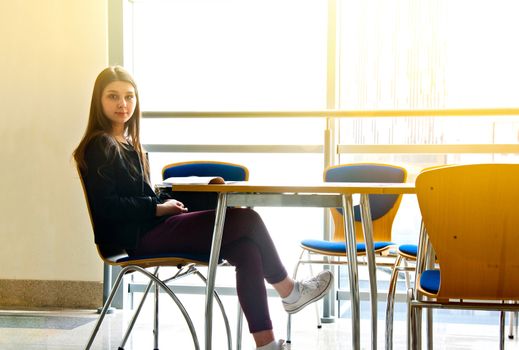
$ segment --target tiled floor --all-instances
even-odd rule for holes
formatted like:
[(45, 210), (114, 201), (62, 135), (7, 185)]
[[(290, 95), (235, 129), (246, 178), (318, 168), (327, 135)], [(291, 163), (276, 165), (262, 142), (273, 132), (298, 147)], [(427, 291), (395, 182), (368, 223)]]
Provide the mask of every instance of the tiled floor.
[[(29, 311), (0, 310), (0, 350), (39, 350), (43, 349), (56, 350), (83, 349), (92, 330), (97, 316), (95, 310), (51, 310)], [(497, 325), (498, 317), (496, 313), (461, 311), (435, 314), (435, 349), (497, 349), (498, 331)], [(293, 322), (293, 341), (291, 349), (300, 350), (331, 349), (351, 349), (351, 324), (349, 318), (342, 318), (331, 324), (326, 324), (319, 330), (315, 327), (314, 310), (311, 306), (297, 314)], [(183, 322), (180, 314), (167, 299), (163, 298), (164, 302), (160, 309), (162, 320), (160, 331), (160, 349), (193, 349), (188, 330)], [(107, 317), (93, 348), (98, 350), (117, 349), (124, 326), (129, 320), (130, 312), (117, 311)], [(151, 304), (147, 304), (143, 310), (142, 318), (137, 322), (134, 332), (126, 346), (126, 350), (153, 349), (152, 334)], [(203, 297), (183, 295), (181, 297), (193, 318), (202, 344), (203, 337)], [(395, 349), (405, 349), (405, 305), (399, 305), (395, 319)], [(271, 298), (272, 315), (277, 336), (281, 338), (285, 337), (286, 317), (277, 299)], [(362, 304), (361, 345), (362, 349), (370, 349), (369, 320), (367, 316), (368, 307)], [(224, 331), (220, 317), (216, 313), (213, 349), (226, 349)], [(234, 321), (236, 317), (235, 297), (223, 297), (234, 330)], [(384, 349), (383, 335), (384, 327), (383, 317), (379, 317), (378, 349)], [(254, 349), (251, 337), (244, 331), (243, 349)], [(506, 340), (506, 349), (519, 349), (519, 340)], [(385, 304), (380, 302), (379, 310), (384, 310)]]

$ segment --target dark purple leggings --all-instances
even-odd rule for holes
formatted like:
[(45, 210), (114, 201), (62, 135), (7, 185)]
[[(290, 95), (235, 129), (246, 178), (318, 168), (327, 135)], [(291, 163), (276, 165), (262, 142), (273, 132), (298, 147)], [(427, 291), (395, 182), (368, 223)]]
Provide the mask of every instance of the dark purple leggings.
[[(282, 263), (272, 240), (260, 216), (253, 209), (239, 208), (228, 208), (226, 214), (220, 257), (226, 260), (236, 268), (236, 278), (237, 294), (251, 333), (272, 329), (272, 324), (269, 313), (264, 279), (271, 284), (282, 281), (288, 275)], [(139, 255), (174, 252), (179, 252), (201, 254), (208, 254), (210, 250), (215, 218), (215, 210), (210, 210), (174, 215), (144, 235), (133, 253)]]

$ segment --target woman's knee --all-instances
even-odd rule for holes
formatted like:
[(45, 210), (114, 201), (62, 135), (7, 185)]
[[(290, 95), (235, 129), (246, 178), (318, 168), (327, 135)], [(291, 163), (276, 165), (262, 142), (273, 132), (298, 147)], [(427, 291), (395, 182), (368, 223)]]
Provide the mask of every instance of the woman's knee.
[(234, 208), (229, 210), (225, 220), (224, 233), (224, 239), (235, 240), (245, 237), (249, 237), (252, 238), (252, 236), (268, 234), (266, 227), (259, 214), (254, 210), (246, 208)]
[(250, 208), (230, 208), (227, 213), (245, 220), (249, 222), (259, 222), (263, 223), (263, 221), (259, 214), (254, 210)]

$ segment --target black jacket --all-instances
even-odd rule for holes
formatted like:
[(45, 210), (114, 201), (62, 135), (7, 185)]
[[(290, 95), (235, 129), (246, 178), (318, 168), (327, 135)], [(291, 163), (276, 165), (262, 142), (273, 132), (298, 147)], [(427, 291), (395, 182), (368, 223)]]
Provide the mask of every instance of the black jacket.
[(156, 205), (162, 201), (157, 197), (149, 184), (143, 180), (142, 171), (137, 153), (131, 146), (125, 146), (123, 151), (138, 170), (137, 176), (131, 172), (128, 165), (121, 155), (117, 153), (115, 146), (110, 144), (107, 138), (101, 136), (92, 140), (86, 148), (85, 159), (87, 166), (87, 171), (82, 174), (86, 189), (94, 226), (95, 243), (102, 246), (109, 247), (131, 249), (137, 246), (140, 236), (165, 219), (165, 217), (159, 218), (155, 216)]

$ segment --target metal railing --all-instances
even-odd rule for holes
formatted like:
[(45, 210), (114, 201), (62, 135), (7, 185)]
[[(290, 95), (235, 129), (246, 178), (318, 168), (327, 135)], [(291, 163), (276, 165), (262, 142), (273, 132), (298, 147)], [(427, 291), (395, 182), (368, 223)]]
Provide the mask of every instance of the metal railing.
[[(192, 118), (271, 118), (275, 117), (284, 118), (324, 118), (328, 119), (355, 118), (416, 117), (463, 117), (472, 118), (498, 116), (499, 117), (519, 117), (519, 108), (486, 108), (484, 109), (437, 109), (407, 110), (325, 110), (303, 111), (209, 111), (143, 112), (143, 118), (148, 119), (160, 118), (167, 119)], [(519, 144), (362, 144), (332, 144), (329, 150), (338, 154), (356, 153), (379, 154), (396, 153), (423, 154), (482, 153), (519, 153)], [(236, 153), (326, 153), (328, 148), (324, 139), (322, 145), (267, 145), (235, 144), (231, 145), (213, 144), (198, 145), (188, 144), (146, 144), (146, 149), (151, 152)], [(333, 130), (333, 123), (327, 123)], [(331, 134), (338, 131), (330, 130)]]
[(256, 118), (279, 117), (339, 117), (344, 118), (387, 117), (450, 117), (459, 116), (466, 117), (499, 116), (508, 116), (512, 115), (519, 116), (519, 108), (486, 108), (482, 109), (423, 109), (401, 110), (318, 110), (310, 111), (306, 110), (300, 111), (295, 110), (275, 111), (178, 111), (174, 112), (162, 111), (147, 111), (143, 112), (143, 118)]

